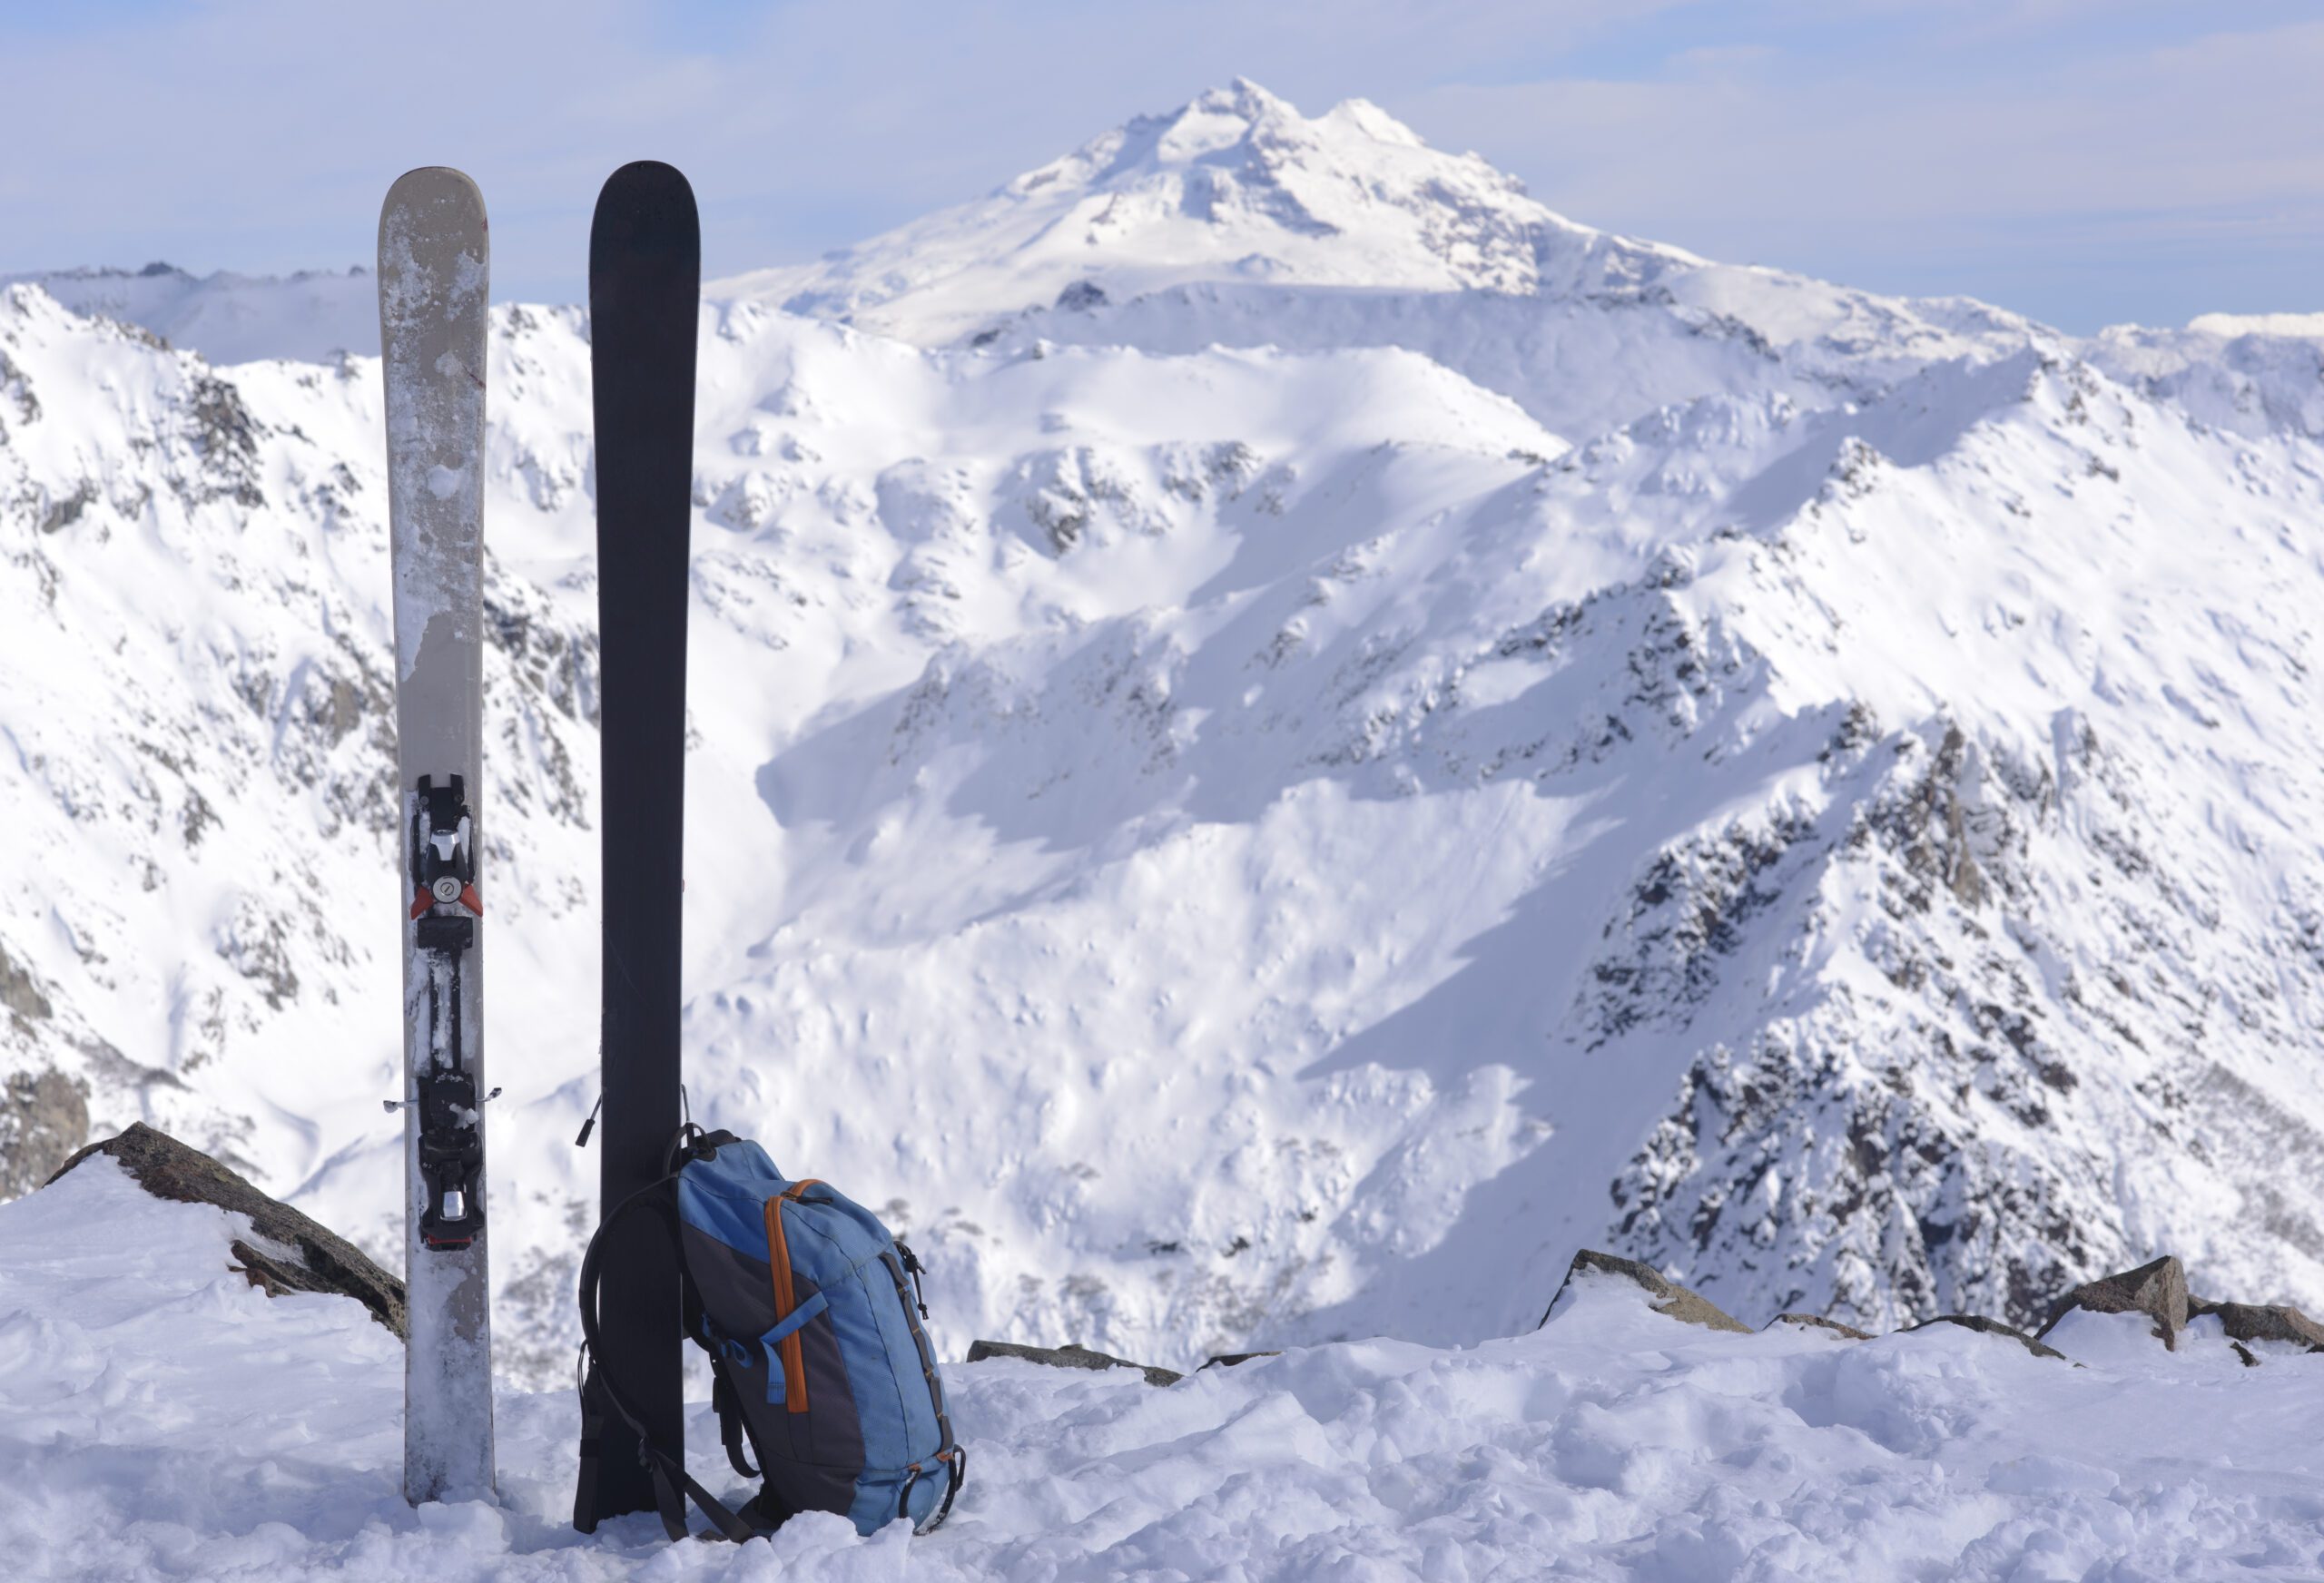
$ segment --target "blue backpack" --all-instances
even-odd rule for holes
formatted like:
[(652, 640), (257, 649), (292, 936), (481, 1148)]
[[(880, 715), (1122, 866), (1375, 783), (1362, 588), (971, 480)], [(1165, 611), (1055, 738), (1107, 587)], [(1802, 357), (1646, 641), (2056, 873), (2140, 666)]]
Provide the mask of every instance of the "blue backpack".
[[(616, 1207), (601, 1224), (582, 1263), (579, 1297), (587, 1372), (583, 1387), (584, 1446), (578, 1510), (594, 1510), (595, 1448), (608, 1409), (628, 1421), (651, 1470), (661, 1518), (673, 1540), (685, 1536), (684, 1499), (690, 1497), (727, 1538), (742, 1540), (770, 1531), (799, 1510), (826, 1510), (847, 1516), (865, 1537), (901, 1517), (926, 1533), (947, 1516), (964, 1480), (966, 1455), (955, 1442), (919, 1293), (920, 1262), (869, 1212), (817, 1179), (787, 1180), (758, 1144), (687, 1126), (674, 1146), (672, 1173)], [(731, 1465), (763, 1486), (737, 1513), (685, 1473), (682, 1458), (653, 1441), (618, 1385), (621, 1360), (606, 1356), (597, 1327), (597, 1298), (607, 1229), (632, 1211), (659, 1211), (675, 1233), (685, 1323), (712, 1359), (714, 1404)]]

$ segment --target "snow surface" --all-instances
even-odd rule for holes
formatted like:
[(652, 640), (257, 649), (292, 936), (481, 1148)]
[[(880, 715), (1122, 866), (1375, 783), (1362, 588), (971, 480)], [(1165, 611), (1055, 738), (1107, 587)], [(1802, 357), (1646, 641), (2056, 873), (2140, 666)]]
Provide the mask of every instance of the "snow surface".
[[(651, 1517), (620, 1519), (587, 1538), (568, 1527), (577, 1416), (572, 1391), (500, 1393), (502, 1500), (406, 1506), (399, 1491), (400, 1357), (395, 1340), (350, 1298), (262, 1295), (228, 1265), (242, 1217), (150, 1199), (103, 1156), (0, 1212), (0, 1539), (20, 1576), (50, 1579), (725, 1578), (1094, 1579), (1620, 1579), (2314, 1578), (2324, 1566), (2324, 1357), (2270, 1358), (2248, 1369), (2216, 1338), (2166, 1354), (2138, 1316), (2078, 1316), (2076, 1367), (1953, 1325), (1856, 1343), (1787, 1325), (1755, 1336), (1709, 1332), (1654, 1314), (1638, 1288), (1605, 1276), (1577, 1281), (1545, 1329), (1455, 1350), (1378, 1339), (1305, 1349), (1152, 1389), (1130, 1370), (1098, 1374), (1002, 1360), (947, 1369), (970, 1480), (947, 1526), (917, 1540), (901, 1522), (865, 1540), (838, 1516), (800, 1518), (766, 1543), (667, 1545)], [(703, 1402), (690, 1421), (695, 1475), (739, 1496)]]
[[(1384, 1332), (1440, 1346), (1507, 1335), (1536, 1317), (1577, 1245), (1649, 1259), (1751, 1322), (1806, 1306), (1878, 1329), (1953, 1309), (2029, 1321), (2071, 1283), (2176, 1252), (2205, 1296), (2324, 1305), (2324, 1235), (2309, 1186), (2324, 1168), (2324, 723), (2314, 612), (2324, 607), (2324, 386), (2312, 338), (2126, 327), (2079, 342), (1980, 303), (1892, 300), (1588, 231), (1362, 106), (1310, 118), (1243, 84), (1125, 130), (995, 195), (809, 270), (724, 284), (703, 312), (688, 769), (687, 1063), (694, 1112), (883, 1209), (923, 1254), (950, 1336), (1086, 1344), (1159, 1362)], [(10, 1076), (54, 1068), (88, 1085), (93, 1131), (143, 1117), (224, 1157), (379, 1254), (397, 1247), (394, 810), (381, 418), (375, 360), (215, 366), (18, 284), (0, 295), (0, 790), (15, 819), (0, 873), (0, 1050)], [(491, 347), (487, 666), (494, 921), (496, 1334), (511, 1381), (543, 1387), (569, 1365), (573, 1268), (596, 1207), (596, 1161), (569, 1145), (596, 1089), (595, 650), (587, 340), (577, 310), (501, 307)]]

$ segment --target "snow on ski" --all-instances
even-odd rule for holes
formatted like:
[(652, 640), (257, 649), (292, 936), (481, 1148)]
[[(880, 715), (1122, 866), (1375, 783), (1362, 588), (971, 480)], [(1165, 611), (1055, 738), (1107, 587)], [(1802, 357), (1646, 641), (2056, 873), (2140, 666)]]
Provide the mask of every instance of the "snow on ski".
[(381, 211), (378, 254), (393, 569), (402, 873), (408, 1297), (405, 1494), (412, 1501), (492, 1496), (495, 1486), (488, 1273), (484, 1181), (480, 850), (482, 492), (488, 247), (486, 212), (477, 185), (459, 171), (430, 167), (409, 172), (392, 185)]
[[(602, 1034), (601, 1214), (662, 1175), (681, 1117), (679, 1027), (686, 629), (700, 245), (695, 201), (683, 174), (665, 163), (638, 161), (615, 171), (600, 192), (590, 242), (591, 357), (594, 389), (600, 610), (604, 996)], [(605, 1289), (601, 1323), (610, 1353), (625, 1360), (621, 1383), (656, 1440), (673, 1450), (683, 1449), (680, 1293), (669, 1242), (650, 1221), (635, 1216), (607, 1236), (606, 1264), (621, 1275)], [(597, 1519), (655, 1507), (653, 1486), (629, 1429), (615, 1416), (606, 1421), (597, 1482), (576, 1500), (576, 1525), (587, 1531)]]

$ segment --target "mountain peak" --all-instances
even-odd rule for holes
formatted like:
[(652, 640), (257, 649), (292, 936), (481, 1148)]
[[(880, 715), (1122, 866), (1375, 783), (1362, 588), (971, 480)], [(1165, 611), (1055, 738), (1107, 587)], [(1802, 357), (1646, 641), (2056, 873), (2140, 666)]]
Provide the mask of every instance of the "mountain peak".
[(1141, 115), (1004, 184), (993, 197), (1043, 201), (1063, 189), (1119, 191), (1158, 182), (1208, 189), (1221, 172), (1265, 184), (1276, 184), (1292, 170), (1353, 170), (1372, 162), (1374, 143), (1438, 159), (1414, 133), (1367, 102), (1351, 100), (1312, 120), (1256, 82), (1239, 76), (1164, 113)]
[(1297, 121), (1302, 119), (1295, 106), (1249, 78), (1238, 75), (1224, 85), (1206, 90), (1175, 111), (1160, 117), (1137, 117), (1138, 123), (1160, 123), (1177, 126), (1199, 118), (1228, 118), (1254, 125), (1269, 121)]
[(1548, 258), (1612, 247), (1646, 255), (1662, 251), (1614, 241), (1553, 214), (1479, 156), (1439, 152), (1376, 104), (1353, 98), (1314, 118), (1248, 78), (1236, 78), (1161, 114), (1138, 116), (970, 203), (940, 212), (804, 268), (761, 271), (713, 288), (931, 344), (961, 339), (1030, 309), (1106, 303), (1188, 283), (1256, 283), (1347, 289), (1526, 293), (1541, 289)]
[[(1239, 75), (1225, 86), (1210, 89), (1167, 114), (1137, 117), (1123, 127), (1095, 141), (1063, 164), (1103, 150), (1115, 158), (1108, 174), (1118, 174), (1141, 162), (1156, 167), (1205, 164), (1247, 169), (1263, 179), (1281, 167), (1359, 169), (1378, 157), (1374, 146), (1419, 152), (1434, 162), (1452, 158), (1434, 152), (1408, 127), (1369, 101), (1351, 98), (1313, 120), (1260, 84)], [(1472, 154), (1455, 162), (1490, 170)]]
[(1423, 149), (1427, 145), (1415, 132), (1370, 100), (1360, 97), (1353, 97), (1343, 101), (1319, 119), (1323, 122), (1342, 123), (1374, 142)]

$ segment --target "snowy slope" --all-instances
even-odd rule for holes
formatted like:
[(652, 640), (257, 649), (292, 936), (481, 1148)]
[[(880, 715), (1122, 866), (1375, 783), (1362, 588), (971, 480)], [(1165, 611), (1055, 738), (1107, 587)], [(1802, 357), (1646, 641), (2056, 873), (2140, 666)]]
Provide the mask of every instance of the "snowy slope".
[[(1578, 1282), (1542, 1331), (1456, 1352), (1384, 1340), (1315, 1348), (1151, 1388), (1130, 1370), (1095, 1374), (1002, 1360), (950, 1369), (948, 1385), (971, 1476), (949, 1524), (921, 1539), (898, 1524), (864, 1541), (843, 1519), (816, 1513), (747, 1547), (666, 1543), (650, 1516), (625, 1518), (583, 1537), (568, 1526), (577, 1417), (571, 1391), (499, 1396), (502, 1500), (406, 1507), (399, 1492), (400, 1365), (393, 1338), (346, 1297), (263, 1297), (231, 1267), (234, 1220), (210, 1206), (156, 1204), (103, 1157), (0, 1214), (0, 1539), (22, 1575), (63, 1580), (264, 1577), (463, 1579), (734, 1578), (1005, 1579), (1411, 1578), (2312, 1578), (2323, 1564), (2324, 1465), (2311, 1427), (2324, 1402), (2324, 1359), (2269, 1353), (2250, 1368), (2201, 1326), (2166, 1353), (2138, 1315), (2082, 1315), (2055, 1335), (2086, 1368), (1952, 1325), (1859, 1343), (1785, 1325), (1755, 1336), (1706, 1331), (1652, 1313), (1638, 1288), (1603, 1276)], [(694, 1472), (739, 1499), (706, 1408), (695, 1405)]]
[[(2176, 1251), (2203, 1286), (2324, 1303), (2324, 1234), (2301, 1187), (2324, 1155), (2315, 1052), (2324, 1012), (2324, 774), (2312, 655), (2324, 470), (2316, 340), (2235, 325), (2069, 339), (1976, 303), (1897, 301), (1586, 231), (1361, 105), (1310, 120), (1242, 84), (835, 261), (724, 285), (704, 310), (689, 773), (688, 1063), (696, 1116), (758, 1135), (788, 1169), (839, 1179), (911, 1233), (957, 1335), (1084, 1343), (1173, 1364), (1251, 1345), (1386, 1333), (1435, 1344), (1510, 1334), (1534, 1318), (1578, 1244), (1649, 1256), (1747, 1317), (1827, 1305), (1874, 1327), (1958, 1307), (2026, 1320), (2070, 1281)], [(0, 886), (0, 1059), (84, 1084), (94, 1131), (142, 1116), (216, 1151), (376, 1252), (395, 1246), (393, 912), (384, 541), (376, 362), (210, 364), (15, 286), (0, 298), (0, 792), (20, 816)], [(574, 310), (501, 309), (491, 368), (491, 731), (499, 1331), (516, 1379), (561, 1378), (595, 1163), (568, 1145), (595, 1094), (595, 652), (586, 324)]]

